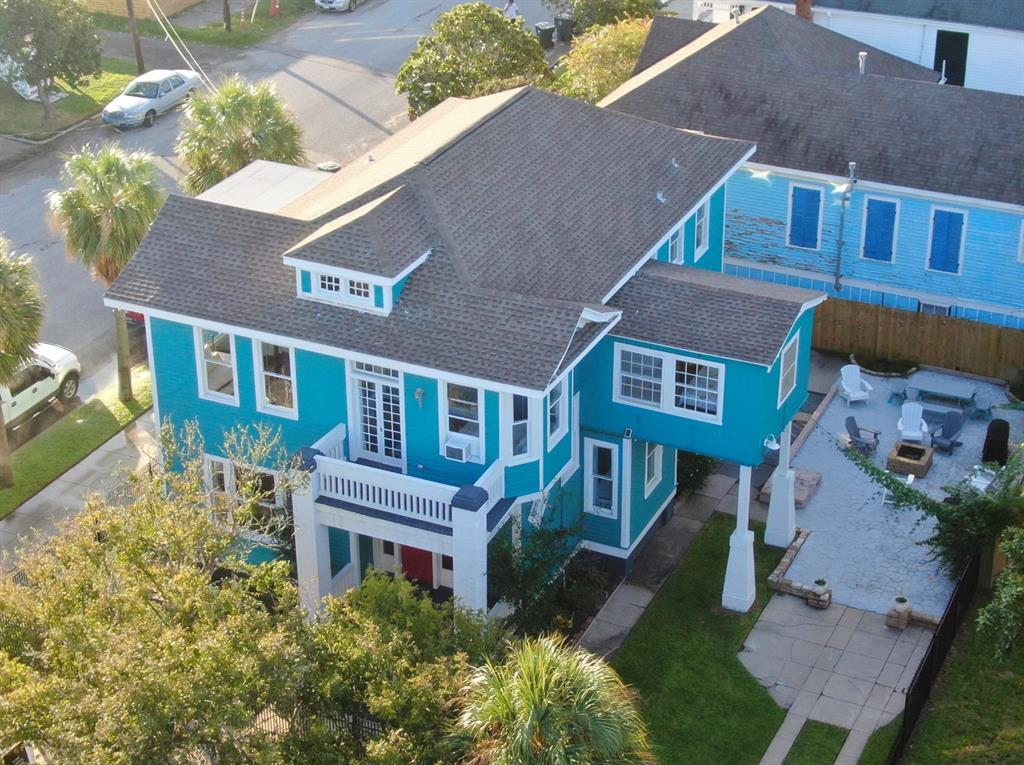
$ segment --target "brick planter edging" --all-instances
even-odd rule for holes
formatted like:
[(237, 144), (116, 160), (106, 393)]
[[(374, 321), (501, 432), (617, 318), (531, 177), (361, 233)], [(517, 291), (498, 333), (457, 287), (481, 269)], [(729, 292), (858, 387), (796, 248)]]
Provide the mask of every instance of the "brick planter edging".
[(810, 606), (818, 608), (826, 608), (831, 604), (832, 592), (830, 588), (814, 585), (808, 586), (784, 577), (811, 532), (809, 528), (797, 528), (795, 538), (788, 547), (781, 560), (768, 578), (768, 589), (804, 598)]

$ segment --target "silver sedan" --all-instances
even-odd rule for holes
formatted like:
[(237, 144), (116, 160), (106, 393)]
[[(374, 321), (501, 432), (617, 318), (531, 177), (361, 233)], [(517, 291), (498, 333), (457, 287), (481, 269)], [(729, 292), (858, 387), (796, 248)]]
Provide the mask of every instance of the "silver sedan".
[(167, 111), (183, 101), (202, 84), (199, 75), (189, 70), (153, 70), (140, 76), (131, 82), (124, 91), (104, 108), (102, 114), (102, 122), (122, 127), (129, 127), (141, 125), (152, 126), (157, 115)]

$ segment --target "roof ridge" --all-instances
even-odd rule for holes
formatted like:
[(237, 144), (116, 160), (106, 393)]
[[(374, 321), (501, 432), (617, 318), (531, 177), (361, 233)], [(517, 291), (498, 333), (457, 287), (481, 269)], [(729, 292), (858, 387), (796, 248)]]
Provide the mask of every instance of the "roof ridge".
[(426, 166), (440, 157), (464, 139), (477, 132), (480, 128), (488, 123), (498, 115), (505, 111), (509, 106), (522, 98), (526, 92), (540, 92), (529, 85), (511, 88), (493, 95), (497, 95), (511, 91), (519, 90), (519, 92), (505, 100), (499, 107), (493, 110), (467, 130), (462, 132), (451, 141), (436, 150), (432, 153), (422, 158), (414, 164), (421, 166)]

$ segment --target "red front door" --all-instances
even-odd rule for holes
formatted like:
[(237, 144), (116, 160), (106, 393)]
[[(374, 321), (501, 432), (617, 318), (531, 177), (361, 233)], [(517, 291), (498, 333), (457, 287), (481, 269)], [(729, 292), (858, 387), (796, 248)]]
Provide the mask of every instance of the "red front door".
[(433, 587), (433, 554), (429, 551), (403, 545), (401, 549), (402, 564), (404, 572), (408, 577), (428, 586)]

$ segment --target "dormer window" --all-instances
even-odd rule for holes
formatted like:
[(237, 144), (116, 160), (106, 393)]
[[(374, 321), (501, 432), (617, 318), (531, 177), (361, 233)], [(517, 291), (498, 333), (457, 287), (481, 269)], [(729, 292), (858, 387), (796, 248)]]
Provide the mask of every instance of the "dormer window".
[(320, 273), (312, 272), (306, 282), (309, 286), (307, 292), (311, 297), (340, 304), (363, 308), (378, 309), (384, 307), (376, 304), (374, 286), (373, 282), (333, 273)]
[(319, 286), (321, 292), (332, 293), (340, 293), (342, 288), (342, 280), (340, 277), (326, 274), (319, 274)]
[(367, 282), (350, 280), (348, 282), (348, 292), (349, 296), (358, 300), (370, 300), (372, 293), (371, 285)]

